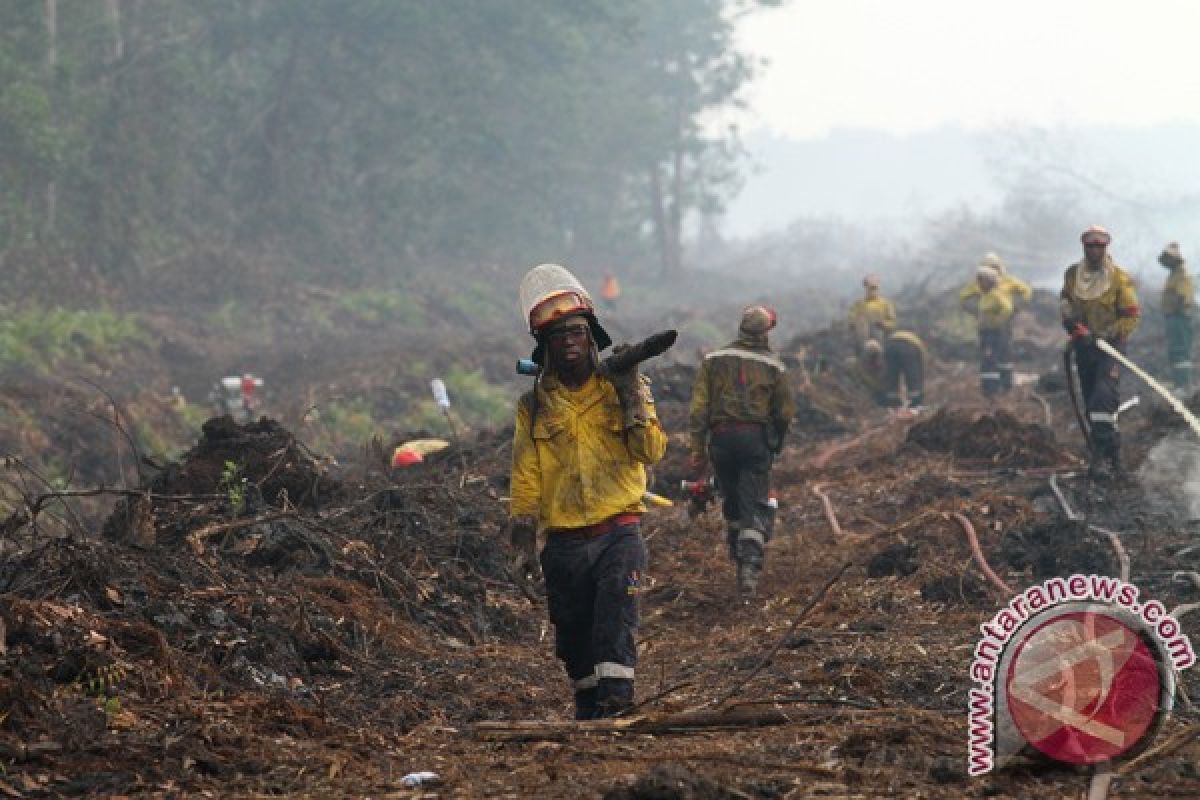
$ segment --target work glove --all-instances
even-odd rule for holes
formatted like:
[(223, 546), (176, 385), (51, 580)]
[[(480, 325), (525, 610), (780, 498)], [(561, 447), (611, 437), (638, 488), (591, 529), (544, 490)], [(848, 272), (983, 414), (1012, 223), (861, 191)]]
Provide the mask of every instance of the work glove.
[[(623, 421), (625, 429), (645, 424), (648, 417), (643, 396), (641, 376), (638, 367), (635, 365), (629, 369), (621, 372), (609, 373), (608, 377), (615, 389), (623, 410)], [(629, 345), (622, 344), (613, 347), (613, 355), (617, 355), (629, 349)]]
[(537, 554), (536, 518), (530, 516), (521, 516), (510, 519), (510, 542), (512, 549), (510, 565), (513, 576), (519, 580), (531, 578), (536, 580), (540, 574), (540, 566)]
[(1086, 326), (1081, 323), (1075, 323), (1070, 332), (1070, 341), (1075, 345), (1082, 348), (1095, 346), (1096, 337)]

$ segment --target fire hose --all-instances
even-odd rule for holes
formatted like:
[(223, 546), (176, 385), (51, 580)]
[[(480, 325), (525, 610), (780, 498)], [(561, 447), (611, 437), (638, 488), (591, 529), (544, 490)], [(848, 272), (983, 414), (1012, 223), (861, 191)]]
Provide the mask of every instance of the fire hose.
[(974, 528), (969, 519), (964, 515), (958, 512), (951, 512), (947, 515), (956, 520), (967, 536), (970, 548), (977, 564), (987, 578), (1006, 595), (1014, 594), (1012, 589), (996, 574), (987, 561), (984, 555)]
[(1076, 386), (1073, 367), (1074, 355), (1074, 349), (1069, 343), (1063, 352), (1064, 373), (1071, 405), (1083, 436), (1089, 453), (1092, 449), (1090, 430), (1088, 423), (1080, 404), (1079, 391)]
[(1096, 339), (1096, 345), (1100, 350), (1114, 359), (1127, 368), (1136, 375), (1167, 402), (1174, 411), (1183, 417), (1196, 435), (1200, 438), (1200, 421), (1187, 408), (1184, 404), (1151, 376), (1139, 367), (1113, 346), (1102, 339)]

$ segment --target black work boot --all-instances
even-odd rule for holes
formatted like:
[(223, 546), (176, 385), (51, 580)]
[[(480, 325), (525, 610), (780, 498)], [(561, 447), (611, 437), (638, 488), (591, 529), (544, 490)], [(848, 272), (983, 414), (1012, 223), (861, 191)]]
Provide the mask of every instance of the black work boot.
[(1112, 483), (1113, 475), (1113, 455), (1114, 449), (1110, 440), (1111, 434), (1093, 432), (1092, 446), (1089, 455), (1089, 462), (1088, 475), (1093, 482), (1104, 484)]
[(736, 564), (738, 559), (738, 540), (740, 533), (740, 524), (731, 522), (727, 528), (727, 542), (730, 561)]
[(1116, 487), (1128, 487), (1133, 486), (1135, 482), (1132, 477), (1123, 468), (1120, 456), (1119, 449), (1114, 447), (1111, 452), (1110, 459), (1111, 464), (1112, 482)]
[(737, 579), (738, 594), (741, 598), (747, 600), (752, 599), (756, 597), (759, 577), (759, 567), (755, 564), (745, 561), (741, 561), (738, 566)]
[(1107, 484), (1111, 482), (1113, 478), (1113, 473), (1111, 465), (1108, 459), (1102, 456), (1097, 455), (1093, 455), (1089, 462), (1088, 475), (1091, 481), (1101, 484)]
[(618, 678), (600, 678), (596, 691), (596, 718), (612, 718), (634, 706), (634, 683), (632, 679)]
[(598, 717), (597, 696), (597, 687), (593, 687), (585, 689), (576, 690), (574, 695), (575, 705), (575, 719), (579, 721), (596, 719)]
[(752, 529), (745, 529), (739, 534), (738, 547), (738, 559), (737, 581), (739, 595), (744, 599), (751, 599), (756, 595), (759, 577), (764, 559), (763, 534), (759, 531)]

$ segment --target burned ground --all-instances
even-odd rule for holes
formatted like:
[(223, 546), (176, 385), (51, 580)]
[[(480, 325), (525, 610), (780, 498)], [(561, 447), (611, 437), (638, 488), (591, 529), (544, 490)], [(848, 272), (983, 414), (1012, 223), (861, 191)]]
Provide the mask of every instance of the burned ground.
[[(979, 570), (955, 513), (971, 522), (990, 565), (1010, 587), (1080, 571), (1116, 574), (1120, 561), (1108, 537), (1087, 526), (1115, 531), (1132, 565), (1131, 581), (1169, 607), (1197, 601), (1200, 590), (1173, 573), (1200, 567), (1191, 529), (1132, 488), (1089, 485), (1072, 413), (1057, 394), (1045, 408), (1025, 383), (999, 404), (985, 405), (970, 370), (943, 360), (933, 368), (928, 396), (941, 410), (916, 420), (887, 416), (852, 384), (837, 357), (818, 362), (812, 337), (781, 347), (810, 415), (796, 424), (774, 472), (780, 507), (759, 599), (739, 604), (716, 510), (690, 520), (683, 505), (650, 511), (644, 523), (651, 563), (640, 641), (638, 724), (662, 724), (654, 732), (618, 731), (569, 723), (570, 701), (537, 585), (513, 582), (503, 542), (511, 430), (474, 435), (412, 469), (390, 474), (378, 444), (339, 464), (312, 452), (287, 427), (267, 419), (243, 428), (215, 419), (176, 464), (141, 467), (142, 480), (118, 491), (105, 526), (71, 525), (63, 498), (34, 501), (0, 524), (3, 533), (0, 751), (6, 758), (0, 791), (9, 796), (754, 798), (895, 796), (936, 798), (1079, 796), (1090, 775), (1030, 759), (979, 780), (965, 776), (967, 671), (979, 628), (1007, 599)], [(652, 371), (660, 416), (672, 435), (668, 458), (654, 470), (654, 489), (679, 501), (686, 454), (686, 407), (693, 368), (685, 364)], [(1118, 780), (1113, 796), (1199, 796), (1194, 747), (1185, 746)], [(1133, 467), (1140, 464), (1163, 422), (1141, 389), (1144, 401), (1122, 425)], [(1163, 741), (1197, 722), (1185, 703), (1160, 737)], [(424, 769), (438, 773), (436, 783), (405, 789), (402, 776)], [(1087, 519), (1070, 519), (1048, 482), (1052, 474), (1070, 511)], [(1184, 672), (1187, 693), (1200, 687)]]

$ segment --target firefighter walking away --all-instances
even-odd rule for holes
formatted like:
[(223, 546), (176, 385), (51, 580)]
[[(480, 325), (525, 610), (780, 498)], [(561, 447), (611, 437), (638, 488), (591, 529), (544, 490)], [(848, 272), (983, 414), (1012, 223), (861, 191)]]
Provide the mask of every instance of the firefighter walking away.
[(726, 524), (729, 555), (736, 566), (738, 592), (746, 599), (755, 595), (774, 521), (774, 509), (770, 503), (770, 471), (774, 457), (779, 454), (796, 407), (783, 363), (769, 348), (768, 333), (777, 323), (774, 310), (758, 305), (744, 309), (735, 341), (704, 356), (694, 384), (690, 409), (691, 471), (693, 480), (703, 480), (711, 464), (722, 499), (722, 512)]

